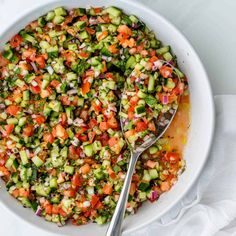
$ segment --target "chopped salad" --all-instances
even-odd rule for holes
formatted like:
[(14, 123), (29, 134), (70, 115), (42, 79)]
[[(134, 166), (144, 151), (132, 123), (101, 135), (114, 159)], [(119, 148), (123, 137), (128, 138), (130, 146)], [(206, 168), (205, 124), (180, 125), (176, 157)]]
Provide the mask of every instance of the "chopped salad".
[[(187, 91), (187, 81), (183, 73), (177, 69), (176, 58), (172, 54), (169, 46), (163, 46), (151, 31), (135, 15), (127, 15), (115, 7), (66, 10), (62, 7), (58, 7), (30, 23), (9, 41), (0, 55), (0, 175), (6, 183), (7, 191), (26, 207), (32, 208), (38, 216), (42, 216), (48, 221), (63, 225), (70, 219), (75, 226), (85, 224), (91, 221), (102, 225), (110, 220), (119, 197), (128, 165), (130, 154), (120, 128), (119, 116), (127, 116), (129, 120), (126, 132), (128, 138), (132, 137), (127, 132), (144, 132), (155, 129), (152, 118), (148, 116), (152, 109), (154, 118), (161, 111), (167, 109), (169, 103), (176, 99), (176, 95)], [(158, 199), (161, 193), (168, 191), (176, 180), (179, 172), (185, 167), (181, 153), (174, 149), (164, 147), (168, 141), (168, 137), (162, 139), (150, 148), (140, 157), (133, 176), (127, 208), (127, 214), (134, 213), (147, 198), (152, 202)], [(137, 64), (149, 70), (144, 76), (127, 79)], [(126, 99), (120, 99), (124, 86), (128, 85), (133, 78), (135, 82), (135, 90), (130, 93)], [(119, 114), (120, 100), (125, 105), (123, 113)], [(132, 120), (136, 114), (139, 118), (135, 125)], [(179, 84), (177, 77), (182, 79)], [(175, 66), (174, 71), (170, 65)]]

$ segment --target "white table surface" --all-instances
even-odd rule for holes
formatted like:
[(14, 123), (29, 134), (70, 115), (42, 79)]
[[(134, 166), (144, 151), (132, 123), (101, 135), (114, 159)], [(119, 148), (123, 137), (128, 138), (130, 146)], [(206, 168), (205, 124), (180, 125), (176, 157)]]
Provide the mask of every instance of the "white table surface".
[[(236, 16), (235, 12), (236, 6), (236, 0), (180, 0), (176, 1), (172, 0), (135, 0), (138, 2), (143, 2), (151, 8), (160, 13), (175, 25), (189, 40), (199, 55), (208, 73), (214, 94), (236, 94)], [(35, 228), (24, 222), (20, 221), (11, 213), (0, 207), (0, 235), (9, 236), (26, 236), (30, 235), (39, 236), (53, 236), (53, 235)], [(52, 0), (0, 0), (0, 34), (6, 28), (9, 23), (13, 22), (17, 15), (26, 9)], [(236, 232), (236, 228), (232, 229), (227, 232)], [(152, 235), (157, 235), (154, 231)]]

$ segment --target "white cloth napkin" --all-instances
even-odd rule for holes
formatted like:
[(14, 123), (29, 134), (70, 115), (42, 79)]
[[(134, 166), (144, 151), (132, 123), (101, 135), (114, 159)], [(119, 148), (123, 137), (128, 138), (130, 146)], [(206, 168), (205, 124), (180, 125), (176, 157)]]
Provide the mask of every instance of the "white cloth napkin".
[(216, 126), (212, 149), (206, 165), (198, 180), (187, 196), (172, 210), (161, 218), (160, 220), (153, 223), (147, 227), (132, 234), (129, 236), (203, 236), (222, 235), (227, 236), (236, 234), (236, 229), (232, 227), (232, 230), (221, 230), (236, 218), (236, 95), (222, 95), (220, 96), (215, 96), (216, 118)]

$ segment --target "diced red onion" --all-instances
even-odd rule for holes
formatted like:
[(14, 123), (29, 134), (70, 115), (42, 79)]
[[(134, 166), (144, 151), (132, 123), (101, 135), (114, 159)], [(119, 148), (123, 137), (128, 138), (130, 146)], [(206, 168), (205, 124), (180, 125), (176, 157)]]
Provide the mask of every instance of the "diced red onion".
[(40, 216), (41, 216), (42, 210), (40, 206), (38, 206), (37, 211), (36, 209), (35, 215)]
[(150, 201), (152, 202), (158, 199), (159, 195), (157, 191), (153, 190), (151, 193)]
[(117, 159), (117, 162), (119, 162), (123, 160), (123, 156), (124, 155), (120, 154)]
[(34, 62), (30, 62), (30, 63), (36, 73), (38, 70), (38, 69), (35, 63)]
[(168, 104), (168, 96), (164, 95), (163, 98), (162, 102), (164, 105)]

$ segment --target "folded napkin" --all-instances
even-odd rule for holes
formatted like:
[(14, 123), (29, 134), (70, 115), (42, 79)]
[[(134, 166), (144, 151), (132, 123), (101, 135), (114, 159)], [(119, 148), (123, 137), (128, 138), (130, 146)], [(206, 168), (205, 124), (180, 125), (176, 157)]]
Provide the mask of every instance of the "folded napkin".
[(216, 118), (216, 126), (212, 149), (209, 158), (199, 179), (189, 192), (189, 193), (178, 205), (159, 220), (153, 223), (147, 227), (129, 235), (130, 236), (189, 236), (209, 236), (216, 235), (229, 236), (236, 232), (235, 222), (231, 229), (222, 229), (225, 227), (236, 218), (236, 95), (221, 95), (215, 96)]

